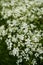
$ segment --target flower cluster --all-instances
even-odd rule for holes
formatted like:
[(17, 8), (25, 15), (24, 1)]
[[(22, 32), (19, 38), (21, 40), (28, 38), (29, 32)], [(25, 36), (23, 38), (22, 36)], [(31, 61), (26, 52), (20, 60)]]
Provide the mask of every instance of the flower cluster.
[[(37, 62), (37, 58), (39, 58), (42, 62), (43, 58), (42, 56), (43, 52), (43, 47), (41, 42), (39, 41), (42, 39), (43, 35), (43, 31), (42, 28), (41, 30), (39, 26), (39, 29), (38, 26), (40, 22), (41, 19), (42, 21), (43, 17), (42, 14), (43, 16), (43, 9), (42, 5), (43, 1), (33, 0), (29, 1), (31, 0), (9, 0), (5, 1), (7, 0), (2, 0), (1, 2), (2, 6), (1, 4), (2, 8), (1, 15), (4, 17), (2, 19), (6, 20), (6, 24), (0, 26), (0, 40), (2, 41), (5, 36), (5, 40), (4, 40), (7, 45), (7, 49), (9, 50), (9, 55), (17, 56), (17, 62), (16, 60), (17, 65), (20, 65), (18, 64), (22, 65), (22, 63), (25, 65), (27, 62), (27, 65), (37, 65), (38, 63)], [(41, 27), (43, 25), (40, 24)]]

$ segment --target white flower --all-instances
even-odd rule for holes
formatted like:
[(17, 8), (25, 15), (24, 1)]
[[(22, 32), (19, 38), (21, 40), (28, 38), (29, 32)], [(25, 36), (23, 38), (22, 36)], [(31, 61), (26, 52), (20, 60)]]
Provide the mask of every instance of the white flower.
[(9, 38), (11, 38), (11, 34), (9, 32), (8, 37)]
[(32, 38), (34, 42), (39, 42), (39, 39), (36, 37), (34, 37)]
[(6, 31), (4, 29), (2, 32), (2, 36), (5, 36), (6, 35)]
[(13, 25), (16, 25), (17, 23), (16, 19), (15, 21), (14, 19), (12, 22)]
[(41, 56), (40, 55), (40, 59), (43, 60), (43, 57)]
[(17, 42), (17, 39), (14, 35), (12, 38), (12, 42)]
[(19, 47), (15, 48), (12, 50), (12, 53), (15, 57), (15, 55), (18, 56), (19, 56), (19, 48), (17, 48)]
[(22, 22), (22, 26), (20, 27), (25, 28), (27, 28), (28, 25), (26, 24), (28, 23)]
[(11, 1), (11, 6), (14, 6), (14, 2), (16, 1), (12, 0)]
[(2, 40), (2, 37), (0, 37), (0, 40)]
[(12, 32), (13, 30), (13, 28), (9, 26), (8, 28), (9, 32)]
[(5, 18), (3, 19), (7, 18), (7, 14), (5, 14), (3, 18)]
[(12, 47), (12, 44), (11, 39), (6, 39), (5, 41), (8, 47), (7, 47), (10, 51)]
[(10, 9), (7, 13), (8, 16), (11, 16), (12, 15), (12, 11)]
[(4, 3), (3, 2), (3, 6), (6, 6), (8, 4)]
[(19, 61), (19, 63), (22, 62), (22, 58), (18, 59)]
[(39, 53), (35, 53), (35, 57), (38, 57), (39, 55)]
[(25, 51), (27, 54), (29, 52), (29, 48), (26, 48)]
[(31, 24), (30, 23), (31, 29), (32, 29), (36, 27), (35, 25)]
[(26, 56), (24, 58), (27, 62), (29, 59), (29, 57), (27, 53)]
[(36, 61), (36, 59), (33, 59), (32, 62), (33, 65), (37, 64)]
[(23, 40), (24, 39), (24, 35), (23, 34), (19, 35), (17, 33), (17, 38), (20, 38), (18, 39)]
[(7, 23), (8, 25), (12, 23), (11, 22), (10, 20), (7, 20)]
[(34, 1), (30, 1), (29, 4), (33, 5), (34, 3)]
[(0, 35), (3, 35), (4, 37), (5, 33), (4, 26), (3, 24), (1, 27), (0, 25)]
[(35, 51), (35, 48), (33, 46), (32, 51)]
[(31, 51), (28, 52), (30, 53), (28, 54), (33, 55), (33, 52)]
[(21, 54), (21, 55), (25, 57), (26, 55), (24, 51), (22, 49)]
[(26, 34), (28, 32), (28, 28), (27, 27), (26, 29), (22, 31)]
[(31, 30), (29, 30), (29, 34), (28, 32), (29, 36), (33, 36), (33, 32), (32, 34)]
[(37, 52), (39, 52), (39, 54), (42, 54), (43, 53), (43, 49), (39, 48), (38, 47)]
[(25, 43), (27, 46), (30, 45), (31, 41), (30, 43), (31, 40), (29, 38), (25, 40), (26, 42)]

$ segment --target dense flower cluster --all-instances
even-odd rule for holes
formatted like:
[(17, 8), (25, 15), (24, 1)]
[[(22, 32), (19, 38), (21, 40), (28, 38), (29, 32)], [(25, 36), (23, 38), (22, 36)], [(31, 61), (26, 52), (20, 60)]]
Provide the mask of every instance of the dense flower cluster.
[[(16, 60), (17, 65), (21, 64), (25, 61), (27, 64), (28, 65), (37, 65), (37, 58), (39, 58), (42, 62), (43, 58), (43, 55), (42, 57), (43, 51), (43, 47), (41, 42), (39, 41), (42, 39), (43, 35), (43, 31), (42, 28), (41, 30), (39, 26), (39, 29), (38, 26), (40, 22), (40, 20), (43, 20), (43, 5), (42, 7), (43, 1), (37, 0), (1, 0), (1, 2), (2, 6), (1, 4), (2, 8), (1, 14), (3, 17), (2, 16), (3, 20), (7, 20), (6, 21), (5, 23), (7, 24), (2, 24), (0, 27), (0, 40), (3, 40), (4, 36), (6, 38), (4, 40), (7, 45), (7, 49), (10, 50), (9, 53), (10, 55), (17, 56), (17, 62)], [(40, 24), (41, 27), (43, 25)]]

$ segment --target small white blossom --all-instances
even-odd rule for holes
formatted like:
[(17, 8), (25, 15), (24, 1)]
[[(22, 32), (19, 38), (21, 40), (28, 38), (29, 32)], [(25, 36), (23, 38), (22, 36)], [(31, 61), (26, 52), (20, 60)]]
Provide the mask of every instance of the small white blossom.
[(35, 57), (38, 57), (39, 55), (39, 53), (35, 53)]
[(29, 52), (29, 48), (26, 48), (25, 51), (27, 54)]
[(19, 56), (19, 48), (17, 47), (18, 48), (14, 48), (12, 52), (13, 55), (16, 56), (14, 55)]
[(36, 61), (36, 59), (33, 59), (32, 62), (33, 65), (37, 64)]
[(17, 42), (17, 37), (16, 39), (14, 35), (12, 38), (12, 42)]
[(18, 37), (21, 41), (22, 40), (24, 39), (24, 35), (20, 34), (22, 35), (17, 35), (17, 39)]

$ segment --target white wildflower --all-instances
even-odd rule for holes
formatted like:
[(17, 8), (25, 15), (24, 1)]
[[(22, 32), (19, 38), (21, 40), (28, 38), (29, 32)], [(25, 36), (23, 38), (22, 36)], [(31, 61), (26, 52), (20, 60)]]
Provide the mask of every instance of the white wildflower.
[(20, 38), (18, 39), (23, 40), (24, 39), (24, 35), (23, 34), (19, 35), (17, 33), (17, 38)]
[(17, 42), (17, 39), (14, 35), (12, 38), (12, 42)]
[(18, 48), (14, 48), (12, 52), (13, 55), (16, 56), (14, 55), (19, 56), (19, 48), (17, 47)]
[(27, 54), (29, 52), (29, 48), (26, 48), (25, 51)]
[(36, 61), (36, 59), (33, 59), (32, 62), (33, 65), (37, 64)]
[(39, 55), (39, 53), (35, 53), (35, 57), (38, 57)]

